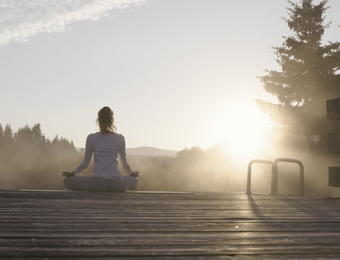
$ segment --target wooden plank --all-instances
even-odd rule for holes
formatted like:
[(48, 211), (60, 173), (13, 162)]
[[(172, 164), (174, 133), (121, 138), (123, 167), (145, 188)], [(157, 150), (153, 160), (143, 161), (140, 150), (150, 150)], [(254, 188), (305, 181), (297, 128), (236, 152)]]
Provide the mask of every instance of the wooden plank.
[[(294, 254), (286, 255), (235, 255), (229, 254), (231, 255), (217, 255), (201, 256), (197, 255), (193, 256), (152, 256), (152, 258), (149, 256), (136, 256), (138, 257), (131, 256), (127, 256), (119, 257), (121, 256), (101, 257), (97, 257), (94, 259), (105, 260), (137, 260), (135, 259), (142, 260), (174, 260), (172, 259), (181, 260), (207, 260), (205, 259), (214, 260), (274, 260), (272, 259), (281, 260), (287, 260), (285, 259), (294, 260), (307, 260), (316, 259), (320, 260), (333, 259), (340, 259), (340, 254), (333, 254), (331, 255), (327, 254), (309, 255), (311, 254), (299, 255), (292, 255)], [(79, 257), (75, 258), (71, 257), (54, 257), (50, 259), (57, 260), (66, 260), (70, 259), (85, 260), (93, 260), (93, 257)], [(15, 257), (10, 260), (27, 260), (27, 258), (20, 258)], [(29, 260), (41, 260), (42, 258), (29, 257)]]
[(250, 202), (255, 199), (257, 200), (266, 201), (288, 200), (293, 201), (311, 201), (322, 198), (316, 198), (312, 199), (308, 197), (293, 196), (289, 196), (281, 197), (283, 196), (254, 195), (250, 195), (240, 194), (237, 196), (228, 196), (225, 194), (218, 197), (208, 194), (205, 196), (202, 194), (173, 195), (167, 195), (163, 194), (155, 195), (136, 193), (137, 194), (126, 193), (126, 198), (120, 193), (85, 193), (81, 192), (57, 193), (42, 193), (40, 196), (35, 193), (31, 192), (24, 192), (20, 195), (13, 193), (7, 193), (0, 192), (1, 198), (4, 202), (9, 198), (22, 198), (24, 195), (28, 200), (28, 198), (44, 200), (45, 199), (54, 200), (58, 200), (67, 198), (78, 201), (89, 200), (107, 201), (118, 202), (120, 198), (124, 198), (124, 200), (142, 200), (151, 199), (151, 201), (177, 200), (186, 201), (196, 201), (200, 200), (216, 202), (219, 201), (248, 201)]
[(86, 246), (149, 246), (147, 245), (179, 246), (223, 245), (262, 245), (266, 244), (277, 245), (294, 245), (299, 244), (304, 245), (313, 244), (318, 245), (331, 244), (340, 245), (340, 232), (328, 232), (322, 231), (320, 232), (280, 232), (276, 233), (272, 232), (250, 232), (246, 233), (236, 232), (225, 233), (217, 232), (205, 233), (201, 232), (185, 233), (130, 233), (115, 233), (81, 232), (72, 234), (70, 233), (55, 232), (47, 233), (29, 232), (18, 234), (14, 233), (0, 233), (1, 242), (1, 246), (8, 247), (19, 245), (23, 247), (29, 247), (35, 245), (39, 245), (39, 247), (50, 247), (56, 246), (60, 247), (81, 245)]
[(87, 222), (89, 223), (23, 223), (19, 224), (7, 223), (0, 223), (0, 231), (23, 232), (27, 231), (50, 232), (56, 231), (73, 232), (93, 231), (102, 232), (272, 232), (289, 231), (293, 232), (320, 231), (340, 231), (340, 222), (322, 222), (294, 223), (243, 223), (239, 222), (229, 223), (174, 223), (172, 222), (166, 223), (96, 223)]
[(121, 246), (99, 247), (90, 247), (79, 245), (80, 246), (68, 247), (63, 247), (61, 251), (59, 247), (22, 247), (18, 246), (8, 247), (0, 247), (0, 251), (3, 257), (16, 257), (20, 256), (31, 257), (44, 257), (48, 256), (61, 257), (94, 257), (129, 256), (133, 256), (137, 257), (142, 256), (172, 256), (177, 255), (184, 256), (197, 255), (209, 257), (211, 255), (258, 255), (269, 254), (280, 255), (289, 253), (290, 254), (340, 254), (340, 245), (262, 245), (261, 247), (250, 245), (226, 245), (204, 246), (155, 246), (151, 245), (147, 246)]
[(125, 193), (93, 192), (40, 192), (33, 191), (29, 192), (7, 192), (0, 189), (0, 194), (2, 199), (6, 200), (6, 198), (20, 198), (25, 196), (26, 198), (55, 199), (71, 198), (80, 201), (84, 199), (91, 199), (119, 201), (119, 198), (130, 199), (144, 199), (148, 198), (154, 200), (174, 199), (185, 200), (212, 200), (214, 201), (229, 200), (233, 201), (238, 200), (251, 200), (255, 198), (264, 201), (275, 201), (278, 199), (294, 201), (310, 200), (311, 201), (318, 198), (299, 196), (271, 196), (258, 194), (248, 195), (243, 194), (217, 193), (217, 194), (206, 192), (208, 193), (199, 193), (177, 194), (152, 194), (142, 193), (134, 192), (136, 193), (129, 192)]
[[(123, 202), (124, 203), (129, 203), (129, 206), (134, 205), (143, 205), (141, 206), (150, 205), (157, 205), (170, 208), (174, 206), (178, 206), (177, 203), (181, 205), (187, 205), (200, 206), (203, 202), (205, 205), (203, 206), (216, 205), (222, 206), (225, 205), (225, 207), (230, 206), (234, 208), (239, 208), (243, 209), (242, 206), (249, 206), (254, 207), (264, 205), (285, 205), (286, 207), (293, 206), (293, 207), (299, 204), (306, 206), (311, 206), (316, 203), (320, 205), (327, 205), (328, 203), (332, 203), (332, 201), (318, 200), (304, 200), (291, 202), (283, 199), (275, 201), (271, 200), (266, 200), (256, 199), (256, 203), (254, 200), (222, 200), (218, 201), (210, 200), (201, 200), (197, 199), (187, 200), (178, 200), (166, 198), (163, 200), (157, 200), (150, 198), (136, 198), (132, 200), (126, 199), (123, 201), (120, 199), (103, 200), (102, 198), (88, 200), (90, 199), (85, 198), (81, 200), (75, 200), (71, 198), (61, 198), (58, 200), (50, 200), (47, 198), (34, 199), (30, 198), (25, 198), (28, 200), (24, 200), (21, 198), (12, 198), (1, 201), (1, 205), (17, 205), (34, 204), (35, 201), (38, 208), (39, 205), (49, 205), (50, 208), (61, 207), (63, 203), (66, 208), (70, 205), (74, 204), (75, 207), (79, 208), (85, 205), (96, 208), (106, 204), (118, 206), (124, 206)], [(169, 205), (168, 202), (176, 202), (176, 204)], [(334, 206), (340, 204), (333, 201)], [(68, 202), (65, 205), (65, 200)], [(51, 206), (51, 202), (53, 203)]]
[[(298, 210), (297, 206), (302, 203), (305, 209), (308, 207), (315, 208), (315, 204), (317, 204), (321, 207), (327, 208), (330, 203), (326, 203), (325, 201), (320, 201), (297, 203), (293, 205), (283, 201), (271, 202), (267, 202), (261, 201), (255, 204), (247, 201), (229, 201), (221, 202), (199, 201), (178, 201), (174, 200), (160, 201), (157, 202), (153, 201), (148, 202), (146, 201), (128, 201), (120, 202), (86, 201), (85, 200), (80, 202), (74, 201), (68, 201), (69, 204), (77, 204), (70, 208), (77, 209), (82, 209), (84, 205), (91, 209), (103, 208), (101, 207), (109, 204), (112, 207), (122, 208), (127, 206), (123, 203), (129, 203), (129, 209), (137, 209), (146, 207), (149, 208), (156, 207), (164, 209), (168, 209), (185, 208), (190, 205), (190, 209), (212, 209), (216, 208), (221, 209), (253, 209), (260, 206), (270, 206), (271, 209), (290, 208)], [(10, 207), (19, 207), (24, 208), (26, 205), (30, 208), (46, 208), (46, 207), (55, 209), (58, 208), (62, 209), (64, 208), (68, 208), (68, 205), (65, 205), (65, 200), (63, 201), (53, 201), (53, 206), (49, 205), (52, 202), (40, 201), (20, 202), (12, 201), (11, 203), (5, 202), (1, 202), (1, 208)], [(340, 203), (333, 203), (334, 207), (340, 209)], [(173, 203), (173, 205), (169, 205), (169, 201)]]
[[(269, 223), (273, 222), (277, 223), (304, 222), (312, 222), (314, 223), (325, 222), (325, 216), (321, 213), (312, 216), (294, 215), (296, 216), (286, 215), (281, 216), (277, 214), (275, 216), (259, 217), (255, 215), (235, 216), (226, 215), (219, 217), (209, 217), (209, 223), (232, 223), (236, 222), (240, 223), (256, 223), (265, 221)], [(141, 223), (157, 223), (161, 222), (178, 223), (184, 223), (188, 222), (193, 223), (203, 223), (207, 222), (207, 216), (173, 216), (175, 215), (167, 216), (152, 216), (154, 217), (140, 216), (131, 214), (130, 215), (99, 217), (98, 216), (91, 218), (91, 223), (95, 224), (98, 223)], [(29, 217), (25, 214), (16, 215), (12, 214), (3, 214), (0, 218), (0, 222), (5, 223), (52, 223), (63, 223), (72, 224), (76, 222), (80, 223), (89, 222), (89, 215), (84, 215), (80, 217), (57, 216), (57, 215), (50, 216), (34, 215)], [(327, 216), (327, 222), (340, 222), (340, 217), (338, 213)]]

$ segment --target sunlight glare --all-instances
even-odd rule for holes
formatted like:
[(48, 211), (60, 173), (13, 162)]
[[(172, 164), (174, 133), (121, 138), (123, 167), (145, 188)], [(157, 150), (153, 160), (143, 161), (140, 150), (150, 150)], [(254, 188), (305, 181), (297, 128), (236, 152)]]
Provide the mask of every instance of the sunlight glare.
[(217, 143), (223, 144), (227, 153), (238, 159), (254, 156), (261, 150), (265, 149), (266, 145), (266, 130), (272, 126), (268, 117), (261, 112), (254, 102), (250, 101), (237, 102), (237, 100), (231, 102), (229, 101), (218, 103), (209, 109), (202, 120), (200, 134), (206, 146), (212, 146)]

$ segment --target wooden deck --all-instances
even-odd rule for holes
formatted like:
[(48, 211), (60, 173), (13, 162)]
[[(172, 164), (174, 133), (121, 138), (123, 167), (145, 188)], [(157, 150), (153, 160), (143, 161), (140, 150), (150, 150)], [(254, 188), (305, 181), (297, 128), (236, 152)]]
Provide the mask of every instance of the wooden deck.
[(205, 192), (191, 192), (185, 193), (155, 192), (101, 193), (57, 191), (7, 191), (1, 190), (0, 195), (0, 259), (160, 259), (340, 259), (340, 200), (293, 196), (252, 195)]

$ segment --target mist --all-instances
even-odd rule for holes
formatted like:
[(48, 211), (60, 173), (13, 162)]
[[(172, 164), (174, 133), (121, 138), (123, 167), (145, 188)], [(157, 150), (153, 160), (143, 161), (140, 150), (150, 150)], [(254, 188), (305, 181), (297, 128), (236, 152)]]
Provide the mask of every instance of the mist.
[(39, 122), (31, 127), (27, 125), (19, 128), (15, 133), (9, 124), (3, 129), (0, 123), (0, 189), (63, 189), (63, 179), (60, 173), (66, 168), (74, 168), (81, 162), (82, 156), (76, 150), (72, 142), (65, 138), (56, 136), (52, 141), (45, 137), (42, 131)]
[[(310, 196), (339, 197), (340, 193), (337, 188), (328, 186), (328, 167), (338, 166), (338, 155), (320, 151), (315, 148), (314, 139), (308, 139), (300, 132), (274, 127), (266, 135), (267, 145), (250, 153), (245, 150), (237, 151), (227, 143), (217, 144), (205, 150), (199, 147), (186, 148), (178, 152), (176, 156), (150, 156), (128, 155), (127, 159), (132, 169), (140, 172), (138, 191), (204, 191), (227, 192), (246, 192), (248, 162), (254, 159), (274, 160), (278, 158), (293, 158), (301, 161), (304, 166), (304, 194)], [(64, 190), (62, 171), (72, 171), (83, 161), (83, 152), (77, 152), (72, 142), (64, 138), (55, 137), (52, 141), (47, 140), (41, 132), (40, 125), (36, 125), (31, 128), (27, 126), (21, 128), (13, 134), (11, 139), (6, 140), (5, 136), (9, 133), (9, 126), (5, 127), (0, 139), (0, 189), (27, 189)], [(280, 163), (278, 165), (278, 193), (284, 195), (298, 195), (300, 186), (299, 173), (299, 165), (292, 163)], [(271, 165), (254, 163), (252, 167), (251, 193), (271, 193)], [(92, 173), (93, 163), (81, 174), (87, 176)], [(229, 137), (237, 139), (241, 137)]]
[[(328, 186), (328, 167), (338, 166), (338, 155), (315, 149), (314, 140), (306, 138), (301, 132), (274, 127), (267, 134), (267, 145), (251, 154), (245, 153), (238, 154), (226, 144), (219, 144), (204, 150), (198, 147), (181, 150), (176, 157), (145, 157), (129, 156), (128, 160), (134, 170), (140, 171), (140, 181), (139, 190), (152, 190), (199, 191), (245, 192), (246, 188), (248, 163), (254, 159), (261, 159), (273, 161), (277, 158), (290, 158), (300, 160), (304, 166), (304, 195), (308, 196), (339, 197), (340, 193), (337, 188)], [(297, 163), (278, 162), (278, 194), (283, 195), (299, 195), (300, 189), (300, 167)], [(252, 174), (251, 191), (255, 193), (271, 193), (271, 178), (272, 166), (268, 164), (259, 164), (255, 163), (252, 167)]]

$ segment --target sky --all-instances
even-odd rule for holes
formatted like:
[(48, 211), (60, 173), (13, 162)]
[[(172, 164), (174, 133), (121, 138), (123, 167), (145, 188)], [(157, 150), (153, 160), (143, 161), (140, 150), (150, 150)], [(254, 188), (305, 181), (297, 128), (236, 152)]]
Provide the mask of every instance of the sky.
[[(280, 46), (285, 40), (281, 37), (292, 35), (282, 17), (287, 17), (287, 0), (242, 0), (238, 1), (220, 0), (60, 0), (39, 1), (0, 0), (0, 123), (4, 126), (9, 123), (14, 131), (23, 126), (40, 123), (44, 134), (51, 140), (57, 135), (73, 141), (76, 147), (84, 147), (87, 134), (99, 131), (96, 122), (98, 109), (108, 105), (114, 112), (117, 131), (125, 136), (127, 147), (151, 146), (163, 149), (179, 150), (197, 146), (205, 149), (224, 142), (236, 143), (240, 139), (256, 141), (272, 123), (256, 106), (253, 100), (258, 98), (271, 102), (277, 101), (265, 92), (258, 77), (266, 74), (266, 70), (279, 70), (272, 47)], [(329, 0), (326, 22), (333, 21), (323, 37), (325, 41), (339, 41), (340, 23), (340, 0)]]

